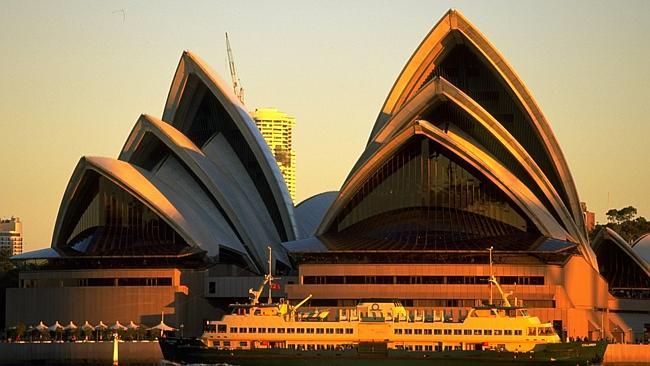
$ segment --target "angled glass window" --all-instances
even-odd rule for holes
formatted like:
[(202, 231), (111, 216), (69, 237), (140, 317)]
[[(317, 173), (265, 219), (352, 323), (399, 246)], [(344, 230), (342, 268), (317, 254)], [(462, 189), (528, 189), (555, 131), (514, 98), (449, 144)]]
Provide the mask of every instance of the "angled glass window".
[(461, 130), (483, 147), (507, 168), (514, 175), (526, 185), (544, 205), (548, 211), (561, 225), (563, 222), (554, 207), (543, 192), (540, 187), (521, 164), (500, 141), (496, 138), (480, 123), (474, 120), (474, 118), (456, 104), (447, 101), (436, 105), (434, 108), (427, 111), (422, 114), (423, 119), (430, 122), (442, 130), (454, 129), (454, 127)]
[(75, 226), (66, 226), (65, 246), (77, 252), (93, 255), (143, 255), (176, 253), (188, 246), (181, 236), (153, 211), (136, 198), (104, 177), (95, 173), (89, 173), (93, 177), (81, 181), (87, 185), (80, 191), (81, 195), (73, 203), (77, 205), (76, 214), (76, 220), (67, 221)]
[(607, 280), (610, 292), (615, 296), (621, 298), (650, 298), (650, 278), (637, 262), (628, 254), (615, 242), (609, 239), (604, 239), (595, 248), (601, 275)]
[(504, 194), (490, 182), (463, 162), (449, 157), (453, 155), (424, 136), (417, 135), (383, 163), (362, 185), (336, 218), (328, 234), (345, 232), (357, 236), (416, 245), (420, 249), (446, 249), (446, 245), (466, 240), (539, 232)]
[(496, 72), (483, 62), (470, 47), (460, 44), (455, 46), (433, 70), (422, 85), (437, 76), (442, 76), (467, 94), (484, 108), (511, 133), (535, 160), (545, 174), (558, 191), (566, 205), (570, 207), (567, 194), (564, 190), (564, 186), (541, 139), (528, 115)]

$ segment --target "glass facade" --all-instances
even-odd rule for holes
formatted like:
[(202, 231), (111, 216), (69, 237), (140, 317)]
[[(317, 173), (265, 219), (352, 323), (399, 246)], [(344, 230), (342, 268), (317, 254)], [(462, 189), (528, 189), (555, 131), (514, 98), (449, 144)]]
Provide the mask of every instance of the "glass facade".
[(650, 278), (638, 264), (614, 242), (609, 239), (605, 239), (594, 249), (598, 259), (599, 270), (602, 276), (607, 280), (610, 292), (617, 297), (626, 298), (642, 298), (646, 299), (650, 298)]
[(154, 212), (135, 197), (125, 191), (103, 176), (92, 173), (93, 178), (81, 180), (86, 184), (76, 198), (76, 215), (70, 215), (70, 219), (63, 228), (64, 245), (59, 247), (70, 248), (77, 252), (93, 255), (146, 255), (170, 253), (177, 253), (188, 246), (178, 233)]
[(455, 46), (434, 69), (423, 84), (438, 76), (445, 78), (467, 94), (489, 112), (526, 149), (559, 192), (567, 207), (569, 201), (567, 195), (563, 190), (564, 185), (561, 180), (541, 139), (526, 112), (495, 71), (479, 59), (470, 47), (461, 44)]
[(523, 234), (538, 233), (535, 227), (523, 216), (500, 190), (477, 172), (472, 171), (462, 163), (450, 159), (451, 154), (426, 137), (418, 135), (414, 137), (392, 156), (385, 161), (362, 185), (335, 219), (327, 234), (342, 233), (351, 236), (406, 243), (408, 248), (434, 250), (447, 249), (447, 245), (469, 240)]
[(554, 217), (558, 223), (562, 224), (562, 220), (551, 203), (533, 178), (507, 148), (485, 128), (464, 110), (453, 103), (447, 101), (437, 105), (426, 112), (422, 113), (422, 119), (428, 121), (443, 130), (452, 129), (450, 130), (459, 129), (473, 139), (475, 144), (483, 146), (486, 150), (529, 188), (546, 208)]

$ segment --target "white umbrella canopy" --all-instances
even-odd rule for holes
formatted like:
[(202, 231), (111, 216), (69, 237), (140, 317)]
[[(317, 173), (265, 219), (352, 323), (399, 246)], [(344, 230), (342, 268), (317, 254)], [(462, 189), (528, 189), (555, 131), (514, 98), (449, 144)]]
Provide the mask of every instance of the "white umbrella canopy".
[(128, 329), (130, 329), (137, 330), (139, 327), (140, 329), (140, 326), (136, 324), (131, 320), (129, 324), (125, 327)]
[(38, 325), (34, 328), (37, 329), (39, 331), (43, 332), (49, 329), (50, 328), (46, 325), (41, 321), (40, 321)]
[(97, 326), (95, 326), (95, 330), (104, 330), (108, 328), (107, 324), (106, 326), (101, 320)]
[(174, 331), (177, 329), (172, 327), (171, 327), (166, 324), (162, 321), (159, 324), (148, 329), (151, 330), (170, 331)]
[(73, 323), (75, 322), (71, 321), (62, 329), (67, 331), (72, 330), (76, 330), (78, 327)]
[(64, 328), (57, 320), (53, 325), (48, 328), (51, 331), (55, 332), (61, 330), (65, 329)]
[(82, 326), (82, 330), (93, 330), (96, 328), (87, 321), (85, 321), (85, 322)]
[(110, 330), (127, 330), (127, 327), (126, 327), (119, 322), (119, 319), (116, 323), (109, 327)]

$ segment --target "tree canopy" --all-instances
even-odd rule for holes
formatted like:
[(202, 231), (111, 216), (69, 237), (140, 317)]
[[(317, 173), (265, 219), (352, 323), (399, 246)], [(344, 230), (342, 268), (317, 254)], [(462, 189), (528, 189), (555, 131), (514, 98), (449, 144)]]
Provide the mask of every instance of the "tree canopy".
[(604, 227), (608, 227), (616, 232), (629, 243), (646, 233), (650, 232), (650, 222), (643, 216), (636, 217), (638, 213), (637, 209), (631, 205), (620, 209), (611, 209), (606, 212), (606, 214), (608, 221), (605, 225), (598, 224), (590, 234), (590, 238), (593, 239), (598, 232)]

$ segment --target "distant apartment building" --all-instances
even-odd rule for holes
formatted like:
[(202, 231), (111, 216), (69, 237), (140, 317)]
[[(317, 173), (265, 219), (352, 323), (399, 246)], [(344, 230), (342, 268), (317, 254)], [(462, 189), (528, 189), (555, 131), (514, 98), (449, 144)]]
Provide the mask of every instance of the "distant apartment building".
[(7, 218), (0, 219), (0, 250), (5, 251), (10, 251), (12, 256), (14, 255), (21, 254), (23, 250), (22, 224), (19, 218), (15, 217)]
[(587, 232), (590, 233), (595, 227), (596, 222), (595, 221), (595, 213), (588, 210), (586, 202), (580, 202), (581, 209), (583, 213), (584, 217), (585, 225)]
[(291, 198), (295, 203), (295, 153), (292, 143), (292, 130), (295, 123), (295, 118), (290, 116), (285, 113), (273, 108), (263, 108), (254, 110), (251, 114), (275, 158), (287, 185)]

